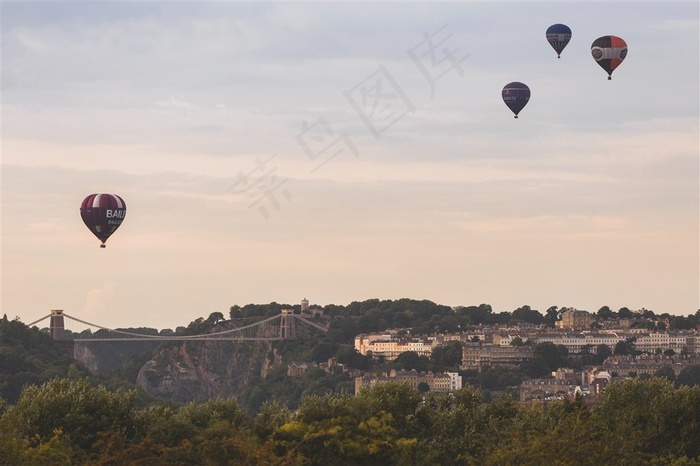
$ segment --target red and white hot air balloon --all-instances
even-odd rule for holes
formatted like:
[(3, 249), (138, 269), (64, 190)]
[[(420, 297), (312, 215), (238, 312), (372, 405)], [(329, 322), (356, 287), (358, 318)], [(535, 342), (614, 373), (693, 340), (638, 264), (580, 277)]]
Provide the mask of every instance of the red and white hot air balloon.
[(609, 35), (600, 37), (594, 41), (591, 47), (591, 52), (594, 59), (608, 74), (608, 80), (612, 80), (611, 76), (614, 70), (623, 62), (627, 55), (628, 51), (628, 47), (625, 41), (621, 38), (616, 36)]

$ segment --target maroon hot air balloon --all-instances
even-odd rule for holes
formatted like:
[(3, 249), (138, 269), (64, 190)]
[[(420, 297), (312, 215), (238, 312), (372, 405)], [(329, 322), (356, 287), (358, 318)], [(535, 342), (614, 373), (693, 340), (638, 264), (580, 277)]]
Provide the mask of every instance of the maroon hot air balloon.
[(102, 243), (99, 247), (104, 248), (107, 240), (122, 223), (126, 215), (126, 205), (123, 199), (119, 195), (98, 193), (87, 196), (83, 201), (80, 208), (81, 217), (87, 227)]

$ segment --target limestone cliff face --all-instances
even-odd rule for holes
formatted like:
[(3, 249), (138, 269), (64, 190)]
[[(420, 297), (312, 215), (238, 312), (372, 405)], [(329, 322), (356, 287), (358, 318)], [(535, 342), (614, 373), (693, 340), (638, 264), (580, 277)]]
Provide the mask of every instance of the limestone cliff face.
[(91, 350), (88, 346), (83, 344), (78, 343), (74, 345), (74, 350), (73, 357), (78, 361), (92, 374), (99, 374), (99, 359)]
[(219, 397), (225, 398), (238, 396), (244, 391), (252, 375), (265, 376), (270, 367), (279, 362), (279, 358), (275, 353), (270, 342), (256, 341), (250, 342), (209, 341), (207, 342), (177, 342), (167, 348), (155, 352), (153, 358), (146, 362), (139, 371), (136, 382), (145, 391), (160, 398), (175, 402), (203, 401)]
[(107, 375), (128, 361), (134, 358), (140, 358), (154, 351), (160, 343), (149, 341), (114, 341), (88, 342), (74, 341), (73, 357), (84, 365), (89, 372), (95, 375)]

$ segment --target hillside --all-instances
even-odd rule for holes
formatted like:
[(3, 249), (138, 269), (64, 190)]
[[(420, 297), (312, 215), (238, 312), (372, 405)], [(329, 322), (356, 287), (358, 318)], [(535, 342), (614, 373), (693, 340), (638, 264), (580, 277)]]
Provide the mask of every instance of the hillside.
[(22, 387), (26, 384), (35, 384), (39, 385), (53, 378), (58, 377), (78, 378), (88, 376), (88, 371), (75, 361), (65, 347), (58, 344), (46, 333), (30, 328), (16, 320), (8, 320), (6, 314), (0, 321), (0, 396), (11, 403), (16, 402), (19, 398)]

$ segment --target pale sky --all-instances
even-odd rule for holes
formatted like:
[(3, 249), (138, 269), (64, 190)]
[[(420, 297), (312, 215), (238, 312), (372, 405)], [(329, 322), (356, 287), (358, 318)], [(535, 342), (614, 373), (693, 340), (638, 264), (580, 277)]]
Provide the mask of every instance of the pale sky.
[[(28, 323), (56, 309), (107, 327), (175, 327), (237, 304), (279, 302), (347, 305), (353, 300), (415, 298), (452, 306), (488, 303), (499, 313), (527, 305), (542, 312), (552, 305), (596, 311), (604, 305), (687, 315), (700, 308), (699, 225), (699, 3), (255, 3), (2, 3), (2, 312)], [(81, 199), (96, 192), (120, 194), (127, 204), (126, 220), (103, 249), (79, 218)], [(611, 81), (590, 55), (591, 42), (603, 35), (621, 36), (630, 50)], [(527, 83), (533, 95), (517, 121), (501, 99), (501, 88), (513, 80)], [(561, 22), (571, 27), (573, 38), (559, 59), (544, 37), (548, 25)]]

